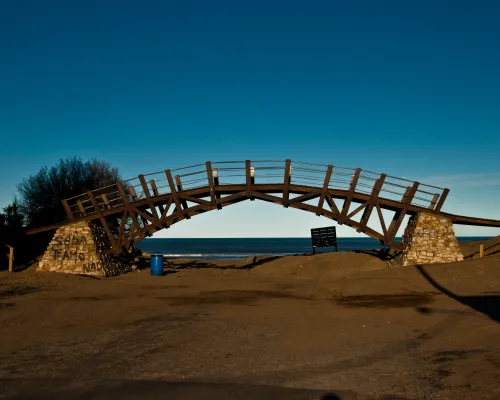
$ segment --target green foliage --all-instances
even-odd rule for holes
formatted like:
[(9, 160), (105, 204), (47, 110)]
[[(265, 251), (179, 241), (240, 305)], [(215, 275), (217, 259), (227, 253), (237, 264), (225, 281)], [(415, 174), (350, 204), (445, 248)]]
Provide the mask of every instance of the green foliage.
[(34, 227), (49, 225), (63, 221), (66, 216), (61, 200), (73, 197), (95, 189), (115, 183), (120, 179), (118, 171), (107, 162), (95, 159), (85, 162), (76, 157), (61, 160), (57, 165), (50, 167), (44, 167), (37, 173), (24, 180), (18, 187), (21, 209), (25, 217), (27, 226)]
[(65, 220), (66, 216), (61, 200), (76, 196), (95, 189), (113, 184), (120, 180), (119, 172), (107, 162), (93, 159), (85, 162), (78, 158), (68, 158), (61, 160), (58, 164), (51, 167), (44, 167), (35, 174), (24, 180), (18, 187), (19, 199), (14, 199), (13, 203), (6, 206), (0, 214), (0, 267), (6, 268), (7, 262), (6, 253), (8, 245), (15, 247), (15, 264), (27, 264), (45, 250), (53, 235), (53, 231), (45, 232), (28, 236), (24, 234), (27, 227), (39, 227), (61, 222)]

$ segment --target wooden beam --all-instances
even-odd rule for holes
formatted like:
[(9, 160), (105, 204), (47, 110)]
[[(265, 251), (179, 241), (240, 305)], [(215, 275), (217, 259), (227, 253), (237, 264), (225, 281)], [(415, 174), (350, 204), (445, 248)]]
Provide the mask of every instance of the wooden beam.
[(103, 193), (100, 195), (106, 207), (106, 209), (107, 209), (111, 208), (111, 206), (107, 197), (105, 193)]
[[(149, 221), (153, 221), (154, 220), (154, 216), (145, 208), (139, 207), (133, 207), (134, 211), (136, 209), (140, 211), (147, 216)], [(148, 207), (149, 209), (149, 206)]]
[(151, 223), (159, 228), (161, 228), (161, 226), (158, 213), (155, 206), (145, 179), (143, 174), (139, 175), (139, 179), (148, 204), (154, 219)]
[(67, 215), (69, 221), (75, 221), (74, 215), (73, 214), (68, 204), (66, 199), (64, 199), (60, 202), (62, 202), (64, 208)]
[(211, 204), (215, 206), (216, 204), (216, 197), (213, 178), (211, 162), (207, 160), (206, 165), (206, 167), (208, 183), (209, 187), (211, 200)]
[[(128, 190), (131, 196), (134, 203), (138, 201), (139, 199), (136, 193), (135, 189), (132, 185), (128, 185)], [(144, 216), (139, 215), (139, 217), (145, 228), (148, 224), (148, 220), (143, 217)]]
[(77, 202), (78, 208), (82, 215), (85, 216), (87, 215), (82, 203), (80, 199), (77, 199)]
[(342, 222), (345, 218), (345, 220), (350, 218), (348, 215), (349, 210), (352, 200), (354, 194), (356, 190), (357, 183), (362, 170), (360, 169), (362, 168), (357, 168), (353, 174), (352, 177), (349, 189), (348, 195), (344, 202), (339, 222)]
[(439, 198), (439, 194), (435, 193), (437, 194), (434, 194), (433, 198), (430, 203), (429, 208), (430, 210), (434, 209), (436, 205)]
[(386, 174), (382, 174), (377, 180), (374, 185), (372, 190), (370, 202), (365, 209), (362, 217), (360, 221), (360, 225), (357, 230), (358, 232), (362, 232), (364, 228), (365, 228), (367, 224), (373, 209), (378, 200), (378, 197), (383, 185), (387, 175)]
[(317, 191), (315, 192), (307, 193), (303, 195), (288, 200), (288, 204), (291, 205), (292, 203), (301, 202), (302, 202), (314, 199), (320, 197), (322, 192), (321, 191)]
[(101, 209), (100, 209), (94, 196), (92, 191), (88, 191), (87, 194), (96, 212), (99, 216), (100, 222), (106, 233), (110, 242), (110, 244), (112, 248), (115, 252), (119, 252), (119, 248), (115, 238), (110, 229), (108, 225), (106, 220), (102, 214)]
[(5, 245), (9, 248), (9, 254), (7, 254), (9, 262), (8, 263), (8, 270), (9, 272), (13, 272), (14, 251), (14, 247), (13, 247), (9, 245)]
[(449, 193), (449, 189), (445, 188), (447, 189), (444, 189), (434, 210), (438, 212), (440, 211)]
[(218, 170), (216, 169), (214, 169), (212, 173), (213, 179), (213, 184), (216, 200), (216, 205), (218, 210), (222, 209), (222, 202), (221, 204), (218, 200), (222, 197), (221, 196), (219, 192), (219, 181)]
[(174, 199), (173, 196), (171, 196), (161, 215), (160, 220), (162, 224), (165, 228), (168, 228), (168, 224), (166, 222), (166, 216), (172, 204)]
[[(382, 241), (384, 239), (383, 235), (376, 231), (368, 227), (366, 227), (363, 232), (369, 236), (377, 240)], [(316, 212), (317, 207), (310, 205), (302, 203), (296, 203), (289, 206), (311, 212)], [(352, 220), (347, 220), (345, 224), (354, 228), (361, 226), (359, 222)], [(324, 213), (325, 216), (334, 220), (337, 220), (337, 216), (332, 212), (325, 210)], [(396, 245), (397, 248), (400, 249), (400, 246)]]
[(117, 182), (117, 187), (123, 201), (123, 206), (130, 216), (131, 217), (134, 228), (139, 232), (143, 231), (136, 217), (131, 208), (129, 200), (124, 188), (121, 182)]
[[(152, 178), (149, 182), (153, 192), (153, 195), (156, 197), (160, 195), (156, 184), (154, 180)], [(164, 209), (163, 205), (159, 204), (158, 207), (160, 211), (160, 213), (163, 213)]]
[[(177, 193), (185, 191), (183, 189), (183, 188), (180, 176), (178, 175), (175, 176), (175, 180), (177, 187)], [(183, 209), (188, 209), (188, 207), (187, 203), (185, 199), (183, 199), (179, 196), (180, 201), (183, 207)], [(189, 217), (187, 213), (184, 213), (186, 219), (189, 219)]]
[(383, 233), (385, 240), (385, 244), (387, 244), (387, 230), (385, 222), (381, 209), (379, 202), (377, 200), (376, 207), (376, 208), (379, 219), (383, 232)]
[(342, 220), (348, 220), (350, 219), (360, 211), (368, 206), (370, 202), (370, 199), (368, 200), (362, 204), (357, 208), (347, 215), (347, 217), (345, 217), (341, 216)]
[(138, 201), (138, 197), (136, 193), (135, 188), (131, 185), (129, 185), (128, 188), (130, 194), (134, 202), (137, 201)]
[[(133, 191), (133, 193), (132, 197), (134, 201), (130, 204), (135, 204), (138, 200), (137, 196), (135, 195), (135, 191), (133, 187), (131, 186), (128, 187), (129, 191)], [(139, 213), (139, 217), (145, 228), (148, 224), (148, 222), (152, 222), (147, 220), (149, 219), (146, 219), (141, 215)]]
[(283, 203), (284, 207), (288, 207), (289, 193), (289, 186), (291, 182), (291, 161), (290, 159), (286, 159), (285, 164), (284, 180), (283, 191)]
[(118, 235), (117, 244), (118, 248), (121, 248), (122, 242), (123, 241), (124, 229), (127, 217), (127, 211), (124, 211), (121, 221), (120, 226), (118, 230)]
[[(156, 227), (161, 229), (161, 225), (157, 224), (155, 225), (155, 220), (159, 221), (159, 217), (157, 220), (155, 217), (144, 210), (141, 210), (136, 207), (133, 207), (131, 204), (132, 211), (139, 215), (143, 221), (145, 220), (151, 224), (156, 226)], [(147, 225), (144, 226), (149, 226), (149, 224)]]
[(219, 199), (217, 199), (217, 204), (221, 204), (221, 205), (225, 203), (229, 203), (237, 199), (244, 198), (248, 197), (246, 191), (242, 191), (244, 192), (238, 192), (234, 194), (223, 197), (222, 197)]
[(177, 192), (172, 175), (170, 170), (165, 171), (170, 188), (172, 197), (173, 197), (177, 212), (178, 215), (180, 219), (187, 218), (185, 215), (181, 206), (181, 203), (178, 195)]
[(407, 187), (407, 188), (403, 197), (401, 201), (401, 209), (396, 212), (390, 225), (388, 231), (387, 235), (388, 245), (393, 241), (402, 222), (406, 214), (417, 191), (420, 183), (415, 181), (412, 187)]
[(273, 196), (268, 194), (262, 193), (254, 190), (254, 191), (251, 192), (252, 196), (259, 199), (277, 204), (281, 204), (283, 203), (283, 199), (277, 196)]
[(206, 205), (211, 205), (211, 202), (195, 197), (187, 195), (182, 193), (178, 193), (178, 196), (182, 203), (182, 200), (186, 200), (194, 203)]
[(155, 181), (153, 180), (155, 179), (151, 179), (149, 182), (153, 192), (154, 197), (159, 196), (159, 192)]
[[(171, 215), (167, 217), (167, 222), (171, 225), (175, 223), (180, 221), (183, 218), (179, 218), (179, 216), (183, 217), (177, 213), (178, 214), (171, 214)], [(207, 206), (202, 205), (198, 205), (190, 208), (188, 211), (193, 215), (198, 211), (203, 209)]]
[(246, 183), (247, 197), (251, 197), (252, 184), (251, 173), (251, 161), (249, 160), (245, 160), (246, 179)]
[[(333, 169), (333, 165), (328, 165), (327, 171), (325, 177), (324, 183), (321, 194), (319, 199), (318, 206), (319, 210), (323, 210), (323, 206), (325, 199), (325, 197), (328, 192), (329, 186)], [(321, 211), (317, 212), (319, 213), (316, 213), (317, 217), (322, 215)]]
[(331, 209), (331, 211), (337, 215), (337, 219), (340, 215), (340, 212), (332, 197), (328, 191), (326, 194), (326, 200), (328, 204)]

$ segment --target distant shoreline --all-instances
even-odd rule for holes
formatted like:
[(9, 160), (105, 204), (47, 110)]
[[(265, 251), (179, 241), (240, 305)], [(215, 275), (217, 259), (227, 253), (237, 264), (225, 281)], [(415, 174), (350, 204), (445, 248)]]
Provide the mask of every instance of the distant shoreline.
[[(245, 239), (243, 240), (262, 239), (310, 239), (310, 235), (305, 237), (224, 237), (206, 238), (202, 237), (196, 238), (146, 238), (141, 241), (162, 240), (238, 240)], [(497, 236), (457, 236), (456, 238), (461, 241), (476, 240), (490, 239)], [(338, 239), (358, 239), (362, 240), (366, 239), (371, 240), (376, 240), (368, 237), (354, 237), (338, 236)], [(401, 236), (396, 236), (395, 239), (401, 239)]]
[[(160, 254), (169, 259), (214, 260), (241, 260), (251, 257), (273, 256), (282, 257), (300, 254), (308, 254), (312, 253), (311, 238), (304, 238), (177, 238), (173, 239), (163, 238), (148, 238), (138, 243), (135, 247), (139, 249), (145, 254)], [(350, 238), (338, 237), (338, 252), (354, 252), (383, 249), (388, 247), (381, 245), (380, 241), (370, 238)], [(462, 244), (473, 245), (478, 242), (487, 241), (490, 237), (478, 237), (457, 237), (458, 241)], [(323, 253), (335, 251), (334, 247), (316, 248), (317, 253)]]

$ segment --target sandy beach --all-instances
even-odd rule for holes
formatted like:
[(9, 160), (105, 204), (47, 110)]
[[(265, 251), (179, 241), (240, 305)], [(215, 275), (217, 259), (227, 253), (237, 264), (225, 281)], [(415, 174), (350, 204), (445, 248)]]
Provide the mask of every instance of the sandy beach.
[(387, 263), (369, 254), (341, 252), (311, 256), (265, 257), (240, 261), (208, 261), (178, 260), (168, 263), (167, 274), (162, 277), (150, 276), (148, 269), (104, 279), (37, 271), (35, 264), (20, 273), (0, 272), (0, 398), (51, 399), (167, 398), (172, 399), (383, 399), (387, 400), (434, 399), (500, 399), (500, 254), (452, 264), (390, 268)]

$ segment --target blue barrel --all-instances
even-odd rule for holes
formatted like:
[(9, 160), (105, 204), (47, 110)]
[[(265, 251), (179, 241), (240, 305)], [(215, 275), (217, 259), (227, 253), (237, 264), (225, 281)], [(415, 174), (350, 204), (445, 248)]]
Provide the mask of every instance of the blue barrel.
[(163, 254), (153, 254), (155, 255), (151, 255), (150, 264), (150, 275), (159, 276), (163, 276), (164, 273), (163, 268), (164, 264), (163, 259)]

